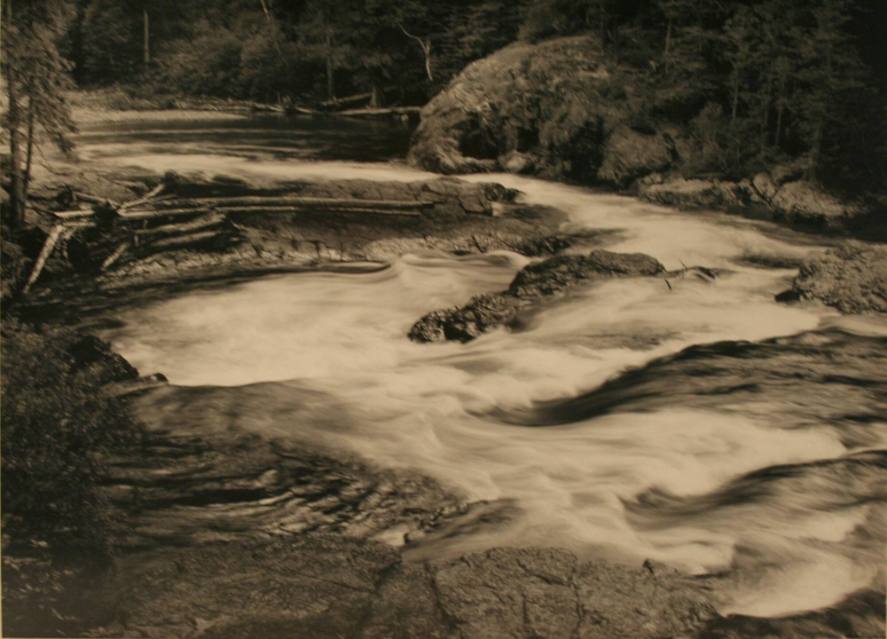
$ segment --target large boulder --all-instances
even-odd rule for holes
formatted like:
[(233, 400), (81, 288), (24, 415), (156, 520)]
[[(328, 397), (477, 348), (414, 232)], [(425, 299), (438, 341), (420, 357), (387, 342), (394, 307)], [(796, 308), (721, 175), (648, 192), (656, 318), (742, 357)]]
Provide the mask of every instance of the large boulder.
[(476, 296), (465, 306), (431, 312), (417, 321), (409, 331), (410, 339), (420, 342), (456, 341), (467, 342), (496, 327), (513, 323), (521, 312), (538, 304), (541, 300), (561, 294), (581, 283), (604, 277), (621, 276), (651, 276), (664, 272), (664, 267), (652, 257), (641, 254), (623, 254), (602, 250), (595, 250), (587, 255), (561, 255), (527, 266), (519, 272), (506, 291)]
[(887, 312), (887, 246), (857, 242), (848, 242), (820, 255), (811, 258), (804, 262), (790, 289), (776, 296), (781, 301), (804, 300), (817, 300), (846, 313), (877, 312)]
[(644, 90), (637, 70), (623, 67), (604, 53), (596, 35), (580, 35), (534, 43), (518, 42), (468, 66), (439, 94), (423, 108), (421, 122), (413, 138), (409, 159), (412, 164), (443, 173), (456, 173), (501, 170), (589, 182), (603, 181), (622, 184), (651, 171), (664, 169), (671, 163), (671, 146), (664, 136), (654, 131), (640, 132), (629, 127), (641, 117)]

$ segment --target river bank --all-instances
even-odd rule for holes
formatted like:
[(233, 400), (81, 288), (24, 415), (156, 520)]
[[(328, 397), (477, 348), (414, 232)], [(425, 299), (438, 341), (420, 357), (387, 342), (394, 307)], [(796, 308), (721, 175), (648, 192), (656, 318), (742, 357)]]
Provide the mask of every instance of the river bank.
[(423, 108), (421, 121), (412, 141), (408, 160), (417, 167), (449, 174), (504, 171), (608, 189), (637, 196), (644, 200), (686, 210), (720, 210), (823, 234), (879, 241), (887, 241), (887, 198), (883, 184), (871, 184), (866, 192), (842, 192), (827, 188), (814, 178), (810, 158), (784, 156), (756, 162), (740, 170), (730, 168), (717, 127), (723, 114), (711, 104), (703, 105), (695, 93), (659, 85), (660, 75), (605, 51), (595, 33), (533, 42), (518, 42), (471, 64)]

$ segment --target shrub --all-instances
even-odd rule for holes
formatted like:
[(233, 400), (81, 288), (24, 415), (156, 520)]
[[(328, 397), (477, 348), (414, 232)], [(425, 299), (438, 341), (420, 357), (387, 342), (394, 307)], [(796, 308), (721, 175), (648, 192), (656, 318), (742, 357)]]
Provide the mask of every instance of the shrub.
[[(73, 350), (84, 345), (84, 339), (68, 331), (40, 332), (6, 319), (2, 331), (2, 487), (4, 533), (13, 549), (42, 544), (57, 554), (80, 550), (95, 556), (104, 554), (108, 547), (110, 511), (97, 487), (104, 474), (102, 456), (119, 450), (137, 440), (138, 429), (124, 404), (101, 393), (101, 385), (108, 380), (108, 367), (104, 361), (80, 362), (72, 354)], [(108, 362), (119, 367), (122, 360), (108, 353)], [(130, 375), (135, 372), (130, 368), (123, 374)]]

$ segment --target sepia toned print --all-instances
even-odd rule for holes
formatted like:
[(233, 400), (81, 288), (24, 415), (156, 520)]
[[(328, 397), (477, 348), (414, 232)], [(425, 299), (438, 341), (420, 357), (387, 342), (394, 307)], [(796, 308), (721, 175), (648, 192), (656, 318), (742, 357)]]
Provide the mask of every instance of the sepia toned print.
[(887, 478), (887, 6), (877, 0), (453, 0), (4, 0), (0, 3), (2, 295), (2, 637), (300, 638), (873, 639), (885, 637)]

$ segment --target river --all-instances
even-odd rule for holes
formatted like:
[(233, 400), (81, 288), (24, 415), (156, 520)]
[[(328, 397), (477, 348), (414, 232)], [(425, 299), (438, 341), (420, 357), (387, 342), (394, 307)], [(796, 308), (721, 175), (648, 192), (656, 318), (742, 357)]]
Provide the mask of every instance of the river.
[[(225, 430), (354, 457), (375, 467), (422, 473), (469, 502), (485, 502), (489, 517), (436, 535), (408, 551), (416, 558), (447, 556), (504, 545), (552, 545), (623, 562), (657, 561), (694, 574), (718, 575), (720, 612), (772, 616), (828, 606), (872, 582), (881, 568), (887, 529), (887, 321), (870, 317), (845, 317), (816, 305), (782, 305), (772, 300), (796, 270), (788, 267), (820, 247), (820, 240), (769, 225), (716, 213), (685, 213), (643, 203), (631, 198), (512, 175), (482, 175), (467, 179), (497, 181), (522, 191), (524, 201), (562, 208), (572, 229), (613, 229), (610, 251), (648, 253), (671, 269), (697, 265), (724, 270), (718, 279), (619, 279), (596, 285), (543, 310), (518, 331), (496, 330), (468, 344), (415, 344), (405, 338), (411, 323), (430, 310), (465, 303), (473, 294), (504, 289), (528, 258), (505, 252), (481, 256), (405, 255), (384, 269), (275, 275), (208, 289), (197, 288), (122, 309), (104, 336), (143, 372), (163, 371), (171, 384), (137, 401), (139, 413), (149, 426), (186, 431)], [(308, 177), (410, 180), (428, 177), (397, 162), (408, 134), (398, 127), (312, 126), (280, 120), (241, 120), (183, 123), (141, 122), (84, 132), (80, 152), (92, 162), (281, 179)]]

